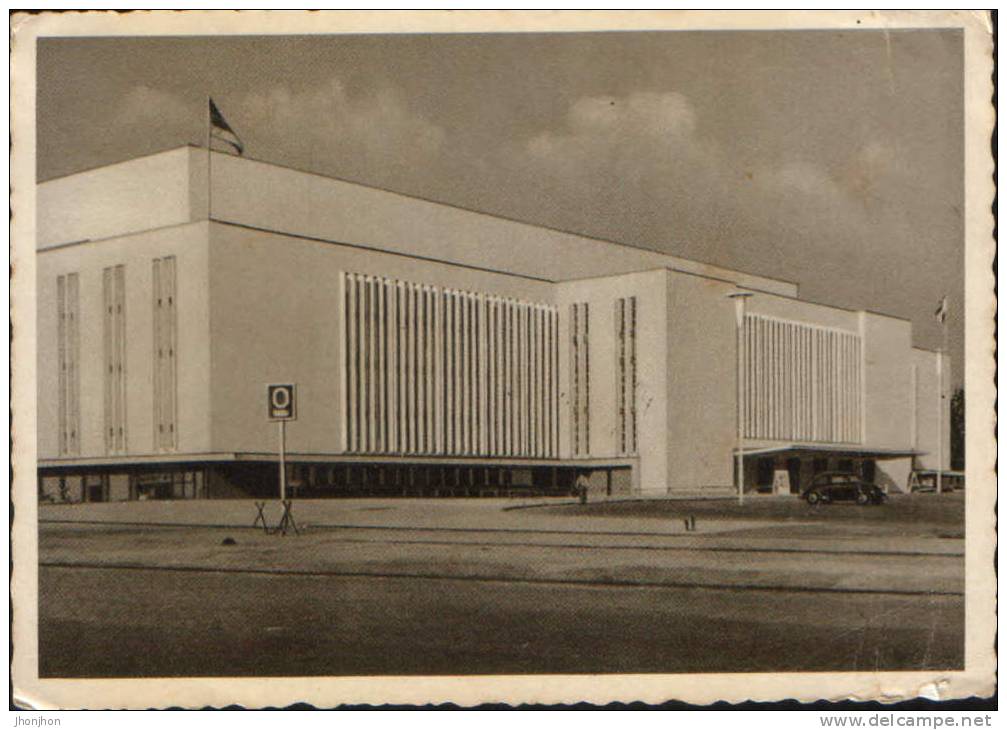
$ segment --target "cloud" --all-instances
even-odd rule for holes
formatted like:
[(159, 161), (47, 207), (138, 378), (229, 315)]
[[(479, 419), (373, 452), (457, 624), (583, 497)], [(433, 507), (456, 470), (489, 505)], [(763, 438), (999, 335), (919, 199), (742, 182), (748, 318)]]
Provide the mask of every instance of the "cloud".
[(752, 202), (760, 205), (788, 202), (816, 207), (845, 207), (887, 174), (892, 162), (891, 148), (875, 141), (854, 152), (842, 173), (838, 175), (819, 164), (800, 159), (779, 159), (745, 170), (711, 139), (704, 135), (690, 100), (678, 92), (640, 92), (621, 97), (585, 97), (574, 102), (568, 109), (562, 130), (540, 132), (525, 143), (519, 159), (538, 174), (567, 179), (578, 171), (619, 175), (624, 184), (680, 196), (684, 191), (702, 191), (724, 195), (725, 201)]
[(695, 115), (691, 104), (684, 95), (677, 93), (636, 92), (624, 98), (605, 96), (585, 97), (578, 100), (569, 109), (567, 120), (571, 135), (622, 135), (629, 133), (654, 137), (667, 135), (689, 136), (695, 128)]
[(446, 140), (443, 129), (410, 109), (399, 92), (387, 86), (356, 96), (350, 95), (340, 79), (332, 79), (316, 87), (294, 91), (280, 85), (229, 101), (229, 118), (246, 143), (250, 153), (268, 158), (295, 159), (316, 169), (321, 165), (326, 168), (318, 171), (347, 175), (366, 173), (366, 179), (386, 178), (396, 171), (401, 172), (430, 163), (441, 155)]
[(744, 201), (764, 194), (762, 189), (772, 177), (776, 186), (790, 177), (792, 184), (813, 183), (812, 170), (763, 171), (754, 182), (746, 178), (743, 170), (702, 130), (702, 122), (691, 100), (681, 92), (635, 92), (620, 96), (586, 96), (571, 102), (557, 128), (541, 131), (492, 153), (492, 162), (481, 165), (509, 185), (520, 185), (535, 191), (535, 197), (549, 206), (549, 214), (560, 217), (559, 226), (624, 240), (629, 230), (631, 242), (655, 247), (666, 246), (687, 255), (703, 256), (698, 249), (712, 239), (732, 236)]
[(869, 205), (899, 171), (896, 145), (889, 143), (883, 143), (879, 140), (870, 140), (850, 155), (839, 175), (840, 182), (850, 195), (860, 200)]
[(641, 155), (654, 159), (655, 149), (684, 156), (695, 157), (701, 146), (694, 136), (696, 122), (694, 110), (686, 97), (677, 93), (636, 92), (625, 97), (599, 96), (584, 97), (575, 101), (567, 111), (562, 130), (544, 131), (530, 138), (518, 152), (531, 163), (540, 166), (558, 165), (563, 171), (572, 166), (609, 167), (628, 161), (639, 163)]
[(786, 195), (795, 194), (824, 199), (837, 199), (841, 194), (833, 179), (823, 170), (819, 166), (803, 161), (785, 163), (779, 167), (768, 170), (767, 174), (760, 177), (760, 184), (769, 184), (775, 186), (781, 194)]
[[(698, 135), (696, 112), (688, 98), (678, 93), (635, 92), (624, 96), (586, 96), (571, 102), (557, 128), (538, 132), (522, 140), (514, 140), (491, 153), (491, 161), (481, 167), (495, 171), (493, 175), (534, 190), (537, 197), (548, 201), (555, 213), (566, 218), (560, 224), (582, 230), (587, 216), (606, 219), (614, 229), (630, 218), (661, 220), (672, 209), (690, 202), (702, 206), (701, 198), (709, 200), (717, 184), (716, 165), (717, 150)], [(683, 181), (690, 181), (689, 189), (683, 189)]]
[(751, 155), (742, 160), (728, 150), (738, 147), (719, 144), (714, 127), (706, 128), (701, 113), (686, 95), (676, 92), (639, 92), (616, 96), (589, 95), (570, 102), (556, 125), (484, 152), (465, 177), (473, 181), (470, 201), (488, 200), (511, 215), (694, 258), (770, 275), (794, 270), (796, 257), (839, 281), (851, 276), (869, 280), (874, 266), (889, 265), (897, 241), (910, 240), (914, 230), (901, 205), (892, 199), (893, 181), (901, 179), (896, 149), (879, 138), (830, 158), (806, 158), (796, 149), (771, 156), (760, 153), (758, 138), (751, 140)]

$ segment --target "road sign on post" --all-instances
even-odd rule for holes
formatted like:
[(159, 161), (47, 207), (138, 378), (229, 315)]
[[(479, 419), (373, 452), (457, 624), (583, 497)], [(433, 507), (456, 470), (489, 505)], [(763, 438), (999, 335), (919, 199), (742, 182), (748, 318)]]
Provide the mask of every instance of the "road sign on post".
[(296, 420), (296, 384), (269, 384), (267, 388), (269, 420), (278, 421)]
[(267, 404), (269, 420), (278, 422), (279, 436), (279, 465), (280, 499), (282, 507), (282, 515), (278, 530), (281, 534), (285, 535), (288, 528), (297, 529), (293, 521), (290, 502), (286, 497), (286, 450), (285, 425), (287, 421), (296, 420), (296, 384), (268, 384), (267, 389)]

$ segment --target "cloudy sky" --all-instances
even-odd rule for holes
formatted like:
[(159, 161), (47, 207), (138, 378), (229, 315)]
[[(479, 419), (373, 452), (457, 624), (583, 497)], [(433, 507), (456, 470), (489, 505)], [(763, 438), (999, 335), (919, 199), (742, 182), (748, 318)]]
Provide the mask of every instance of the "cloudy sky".
[(628, 33), (88, 39), (43, 39), (38, 52), (38, 176), (41, 180), (187, 143), (205, 143), (206, 97), (211, 94), (244, 143), (249, 156), (800, 283), (804, 299), (912, 318), (917, 346), (937, 348), (941, 333), (932, 313), (944, 292), (951, 302), (950, 331), (955, 383), (961, 380), (963, 273), (963, 165), (962, 38), (957, 31), (862, 31)]

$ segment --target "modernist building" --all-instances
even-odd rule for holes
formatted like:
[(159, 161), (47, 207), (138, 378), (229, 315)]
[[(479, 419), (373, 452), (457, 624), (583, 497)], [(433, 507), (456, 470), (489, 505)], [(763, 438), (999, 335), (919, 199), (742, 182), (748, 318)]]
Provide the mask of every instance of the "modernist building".
[[(301, 496), (371, 493), (479, 494), (511, 490), (568, 491), (578, 469), (589, 472), (593, 489), (619, 493), (732, 493), (739, 417), (744, 434), (747, 491), (796, 491), (816, 470), (856, 469), (894, 488), (904, 488), (912, 465), (935, 468), (939, 429), (936, 354), (913, 347), (910, 321), (878, 313), (848, 310), (801, 301), (796, 283), (756, 276), (234, 156), (185, 147), (45, 182), (38, 187), (38, 436), (40, 487), (47, 498), (98, 499), (213, 497), (276, 493), (277, 429), (267, 418), (266, 384), (296, 382), (298, 419), (286, 427), (291, 487)], [(730, 293), (751, 292), (740, 338)]]

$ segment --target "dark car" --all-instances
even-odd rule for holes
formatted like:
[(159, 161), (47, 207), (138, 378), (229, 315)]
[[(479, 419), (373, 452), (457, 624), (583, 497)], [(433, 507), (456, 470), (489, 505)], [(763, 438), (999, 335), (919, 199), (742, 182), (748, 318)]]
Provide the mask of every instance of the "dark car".
[(853, 501), (860, 505), (873, 504), (880, 504), (885, 500), (886, 496), (883, 490), (875, 484), (865, 481), (855, 474), (846, 472), (826, 472), (816, 475), (801, 496), (810, 504), (829, 503), (835, 501)]

